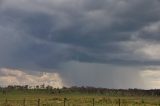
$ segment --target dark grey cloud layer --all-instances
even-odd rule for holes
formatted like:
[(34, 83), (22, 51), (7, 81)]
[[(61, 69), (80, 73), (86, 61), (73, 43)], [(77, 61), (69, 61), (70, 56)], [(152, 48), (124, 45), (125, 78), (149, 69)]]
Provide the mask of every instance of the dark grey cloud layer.
[(73, 61), (78, 61), (82, 63), (111, 64), (117, 66), (139, 66), (137, 67), (145, 66), (160, 65), (160, 60), (154, 58), (158, 55), (148, 53), (148, 49), (146, 45), (157, 45), (160, 39), (159, 33), (160, 27), (160, 6), (159, 8), (160, 2), (159, 0), (97, 0), (47, 0), (44, 1), (40, 0), (33, 0), (35, 1), (27, 0), (0, 0), (0, 5), (0, 67), (9, 67), (26, 69), (33, 70), (41, 70), (45, 69), (50, 70), (54, 69), (61, 70), (64, 64)]

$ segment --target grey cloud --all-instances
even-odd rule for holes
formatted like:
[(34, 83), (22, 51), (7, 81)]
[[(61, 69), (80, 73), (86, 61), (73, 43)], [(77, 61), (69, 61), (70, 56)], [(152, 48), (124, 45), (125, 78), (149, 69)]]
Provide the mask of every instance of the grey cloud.
[[(24, 47), (25, 52), (21, 51), (17, 51), (17, 54), (24, 54), (28, 52), (33, 60), (37, 63), (42, 65), (46, 63), (48, 68), (50, 66), (47, 62), (49, 59), (49, 63), (54, 63), (55, 65), (57, 61), (66, 61), (75, 60), (78, 55), (79, 61), (90, 62), (114, 63), (119, 64), (128, 63), (137, 63), (138, 61), (142, 64), (141, 60), (133, 60), (128, 56), (130, 52), (124, 50), (123, 46), (119, 46), (122, 42), (131, 41), (133, 37), (133, 33), (140, 30), (151, 22), (155, 22), (159, 20), (160, 16), (157, 14), (160, 10), (159, 6), (158, 8), (159, 1), (156, 0), (152, 1), (137, 1), (124, 0), (118, 1), (115, 0), (111, 1), (108, 0), (104, 1), (85, 1), (75, 2), (71, 0), (67, 2), (59, 2), (53, 1), (53, 8), (52, 6), (52, 2), (49, 1), (43, 2), (38, 1), (30, 2), (26, 1), (26, 5), (32, 6), (31, 8), (23, 7), (21, 6), (16, 8), (16, 4), (9, 4), (10, 8), (6, 6), (6, 10), (4, 6), (1, 14), (4, 15), (0, 18), (9, 17), (3, 21), (11, 20), (12, 24), (17, 26), (18, 30), (22, 30), (25, 34), (20, 36), (29, 36), (34, 39), (40, 39), (48, 42), (53, 43), (52, 47), (45, 47), (49, 45), (38, 45), (34, 44), (34, 40), (31, 44), (26, 45), (30, 47)], [(52, 50), (57, 48), (60, 46), (54, 47), (54, 43), (70, 45), (71, 46), (63, 51), (70, 53), (67, 58), (63, 52), (61, 56)], [(115, 58), (111, 55), (114, 54), (119, 57), (122, 55), (126, 55), (128, 59), (124, 60), (125, 56), (121, 58)], [(39, 59), (38, 55), (45, 58)], [(85, 50), (79, 50), (76, 48), (81, 48)], [(48, 53), (42, 53), (47, 50)], [(26, 57), (28, 61), (31, 59)], [(59, 56), (59, 60), (55, 59)], [(43, 7), (40, 10), (40, 5)], [(20, 2), (20, 6), (23, 2)], [(36, 9), (33, 11), (29, 10)], [(39, 50), (42, 49), (40, 53)], [(44, 56), (43, 54), (48, 54)], [(45, 62), (40, 62), (43, 60)], [(145, 63), (147, 64), (148, 62), (143, 62)], [(41, 54), (36, 55), (37, 53)]]
[[(0, 67), (9, 67), (26, 69), (33, 70), (45, 70), (49, 71), (53, 69), (56, 69), (65, 76), (68, 73), (73, 72), (73, 76), (72, 80), (76, 78), (76, 74), (77, 72), (81, 73), (81, 69), (79, 65), (75, 72), (70, 70), (74, 70), (71, 66), (70, 62), (74, 61), (78, 61), (83, 64), (107, 64), (114, 65), (111, 67), (119, 67), (134, 66), (138, 67), (143, 66), (156, 65), (160, 65), (160, 60), (149, 59), (145, 54), (136, 51), (144, 47), (145, 43), (140, 41), (151, 42), (154, 46), (154, 40), (159, 41), (159, 32), (145, 30), (145, 28), (160, 21), (160, 6), (159, 8), (160, 2), (157, 0), (131, 0), (86, 0), (60, 0), (62, 1), (54, 0), (33, 0), (35, 1), (27, 0), (0, 0), (0, 59)], [(98, 70), (103, 70), (102, 74), (111, 74), (116, 75), (116, 71), (113, 70), (105, 72), (107, 67)], [(87, 83), (94, 85), (97, 81), (94, 84), (92, 81), (97, 73), (96, 69), (95, 69), (91, 78)], [(99, 80), (103, 82), (107, 79), (111, 79), (109, 75), (105, 80), (105, 76)], [(84, 70), (83, 74), (88, 73), (87, 71), (88, 67), (83, 69)], [(115, 87), (111, 82), (107, 82), (111, 87)], [(80, 80), (76, 80), (78, 84), (82, 84)], [(139, 75), (136, 71), (133, 75)], [(64, 67), (68, 68), (66, 72)], [(70, 76), (66, 76), (68, 80)], [(77, 79), (81, 79), (82, 75)], [(138, 40), (142, 43), (137, 43)], [(129, 45), (131, 41), (133, 44)], [(92, 69), (88, 68), (90, 72)], [(94, 66), (90, 65), (93, 69)], [(98, 77), (102, 75), (101, 73)], [(101, 86), (100, 81), (99, 86)], [(70, 65), (63, 65), (68, 64)]]
[(158, 42), (160, 39), (159, 34), (160, 30), (159, 32), (160, 28), (160, 21), (154, 23), (152, 23), (145, 27), (143, 30), (139, 31), (138, 35), (137, 36), (142, 39), (144, 39), (150, 42), (152, 41), (155, 42), (160, 43)]

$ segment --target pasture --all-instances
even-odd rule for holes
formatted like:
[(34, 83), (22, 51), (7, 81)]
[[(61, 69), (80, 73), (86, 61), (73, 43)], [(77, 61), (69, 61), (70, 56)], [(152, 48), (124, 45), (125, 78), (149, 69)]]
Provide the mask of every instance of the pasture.
[(0, 93), (0, 106), (160, 106), (160, 97), (156, 96), (130, 96), (112, 95), (100, 94), (96, 93), (92, 93), (88, 94), (89, 93), (72, 92), (58, 93), (53, 93), (49, 92), (46, 90), (14, 90), (6, 93), (7, 94)]

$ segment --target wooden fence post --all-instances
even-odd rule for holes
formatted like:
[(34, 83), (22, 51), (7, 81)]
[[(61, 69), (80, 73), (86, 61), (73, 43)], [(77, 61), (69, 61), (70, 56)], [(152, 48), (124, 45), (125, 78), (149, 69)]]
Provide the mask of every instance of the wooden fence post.
[(120, 106), (121, 104), (120, 98), (118, 101), (119, 105)]
[(40, 99), (38, 99), (38, 106), (40, 106)]
[(8, 101), (7, 97), (5, 101), (5, 106), (7, 106), (8, 102)]
[(95, 105), (95, 99), (93, 97), (93, 106)]
[(66, 98), (64, 98), (64, 106), (66, 106)]
[(25, 97), (23, 101), (23, 106), (25, 106), (26, 102)]

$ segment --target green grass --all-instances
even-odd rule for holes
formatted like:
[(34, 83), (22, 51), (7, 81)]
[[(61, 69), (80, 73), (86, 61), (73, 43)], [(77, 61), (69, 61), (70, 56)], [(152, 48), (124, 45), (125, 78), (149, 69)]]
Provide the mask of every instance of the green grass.
[[(40, 99), (40, 106), (64, 106), (64, 98), (68, 98), (67, 99), (65, 102), (66, 106), (93, 106), (93, 97), (94, 99), (94, 106), (119, 106), (119, 98), (120, 100), (120, 105), (123, 106), (160, 106), (160, 97), (154, 97), (148, 96), (144, 97), (134, 96), (135, 97), (127, 96), (121, 96), (115, 95), (117, 96), (111, 96), (96, 94), (88, 94), (76, 92), (72, 93), (71, 92), (69, 93), (51, 94), (50, 92), (41, 90), (30, 90), (26, 91), (14, 90), (15, 91), (10, 91), (5, 95), (1, 93), (0, 94), (0, 106), (24, 106), (24, 101), (25, 103), (25, 106), (38, 106), (38, 99)], [(25, 101), (24, 100), (25, 98)]]

